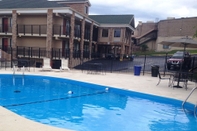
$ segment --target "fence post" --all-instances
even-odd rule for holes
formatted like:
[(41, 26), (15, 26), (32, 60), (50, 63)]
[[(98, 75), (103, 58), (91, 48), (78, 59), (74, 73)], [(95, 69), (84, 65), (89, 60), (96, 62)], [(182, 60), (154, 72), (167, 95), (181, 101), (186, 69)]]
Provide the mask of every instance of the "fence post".
[(164, 72), (163, 76), (165, 76), (166, 69), (167, 59), (168, 53), (166, 53), (164, 66)]
[(146, 58), (146, 53), (145, 55), (144, 63), (143, 72), (143, 76), (145, 71)]

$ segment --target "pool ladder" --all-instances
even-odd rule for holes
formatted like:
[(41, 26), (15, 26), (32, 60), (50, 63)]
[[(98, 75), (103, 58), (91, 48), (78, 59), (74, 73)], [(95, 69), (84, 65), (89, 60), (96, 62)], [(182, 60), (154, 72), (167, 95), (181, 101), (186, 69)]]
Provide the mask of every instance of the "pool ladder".
[[(15, 65), (13, 65), (13, 75), (15, 75), (16, 69)], [(22, 73), (22, 75), (24, 75), (25, 69), (24, 65), (21, 69)]]
[[(185, 100), (184, 102), (183, 100), (182, 107), (184, 110), (184, 105), (193, 92), (197, 89), (197, 87), (194, 87), (189, 94)], [(194, 108), (194, 115), (197, 116), (196, 112), (197, 106), (197, 102)]]

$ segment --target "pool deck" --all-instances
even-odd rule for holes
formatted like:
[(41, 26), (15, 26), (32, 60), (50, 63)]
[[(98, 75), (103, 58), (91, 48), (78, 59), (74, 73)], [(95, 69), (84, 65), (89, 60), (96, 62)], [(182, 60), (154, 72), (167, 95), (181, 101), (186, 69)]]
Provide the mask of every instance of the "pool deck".
[[(168, 87), (168, 80), (162, 80), (158, 86), (156, 86), (157, 83), (159, 79), (158, 77), (151, 77), (151, 74), (147, 74), (138, 76), (136, 76), (130, 73), (126, 74), (117, 73), (95, 74), (88, 74), (90, 73), (75, 70), (65, 71), (60, 72), (59, 70), (43, 71), (40, 69), (35, 69), (31, 68), (29, 73), (26, 70), (25, 74), (41, 75), (58, 77), (71, 79), (85, 82), (103, 85), (119, 88), (140, 92), (162, 96), (176, 99), (184, 101), (189, 94), (191, 90), (195, 87), (195, 83), (193, 82), (188, 82), (188, 89), (186, 90), (182, 88), (172, 88)], [(55, 131), (70, 131), (68, 130), (62, 129), (46, 125), (29, 120), (18, 115), (2, 107), (0, 107), (0, 131)], [(190, 102), (194, 104), (196, 104), (197, 100), (197, 89), (191, 96), (188, 100), (188, 102)], [(13, 73), (11, 69), (1, 69), (1, 74), (8, 74)], [(16, 74), (22, 74), (22, 72), (17, 70)]]

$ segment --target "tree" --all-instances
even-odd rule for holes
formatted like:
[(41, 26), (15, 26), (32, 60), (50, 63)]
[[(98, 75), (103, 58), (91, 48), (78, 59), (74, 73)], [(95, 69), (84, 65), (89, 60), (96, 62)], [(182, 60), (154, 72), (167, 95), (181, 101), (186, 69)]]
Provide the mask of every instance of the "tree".
[(196, 30), (193, 36), (193, 38), (196, 38), (197, 36), (197, 30)]
[(148, 47), (146, 44), (145, 44), (141, 45), (141, 47), (143, 52), (147, 51)]

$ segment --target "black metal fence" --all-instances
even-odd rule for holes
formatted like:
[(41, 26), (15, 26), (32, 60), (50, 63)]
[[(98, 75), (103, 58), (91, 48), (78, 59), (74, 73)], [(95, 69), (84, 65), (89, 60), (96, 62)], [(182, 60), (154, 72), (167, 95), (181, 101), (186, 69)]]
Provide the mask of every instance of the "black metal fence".
[(73, 68), (78, 69), (84, 71), (88, 70), (87, 71), (92, 69), (92, 70), (94, 69), (90, 67), (90, 65), (96, 63), (94, 64), (99, 64), (103, 67), (97, 68), (105, 72), (115, 73), (133, 73), (134, 71), (135, 66), (140, 66), (141, 68), (141, 73), (145, 74), (146, 73), (150, 73), (151, 71), (152, 66), (156, 66), (155, 65), (159, 66), (160, 71), (166, 71), (166, 56), (152, 56), (142, 55), (140, 56), (136, 56), (133, 58), (126, 58), (121, 61), (119, 60), (121, 59), (110, 58), (112, 59), (102, 58), (98, 59), (100, 58), (95, 59), (85, 62), (83, 62), (79, 65)]
[[(61, 49), (52, 49), (50, 52), (45, 50), (44, 48), (22, 47), (18, 47), (15, 49), (11, 49), (11, 48), (6, 51), (7, 55), (8, 53), (12, 59), (8, 60), (9, 59), (1, 59), (0, 61), (0, 65), (1, 69), (4, 69), (12, 67), (13, 63), (14, 60), (17, 59), (24, 58), (29, 60), (29, 66), (36, 66), (30, 63), (34, 63), (30, 60), (37, 58), (41, 58), (46, 57), (47, 53), (51, 55), (53, 60), (59, 60), (62, 58), (71, 58), (70, 56), (72, 55), (72, 62), (75, 66), (71, 68), (73, 68), (77, 70), (87, 71), (87, 72), (92, 70), (113, 73), (134, 73), (135, 67), (137, 66), (142, 68), (140, 72), (143, 76), (145, 73), (151, 73), (152, 69), (155, 65), (159, 67), (160, 72), (164, 73), (165, 74), (168, 70), (166, 65), (167, 61), (167, 59), (171, 56), (167, 54), (162, 56), (155, 56), (145, 55), (147, 54), (131, 57), (126, 57), (122, 60), (121, 61), (119, 56), (118, 58), (112, 57), (104, 57), (103, 59), (103, 54), (95, 53), (96, 52), (91, 53), (91, 59), (90, 56), (90, 52), (86, 51), (83, 51), (83, 59), (81, 59), (81, 51), (75, 51), (71, 53), (70, 50), (66, 50), (62, 51)], [(192, 59), (191, 64), (191, 69), (197, 67), (197, 64), (196, 55), (191, 56)]]

